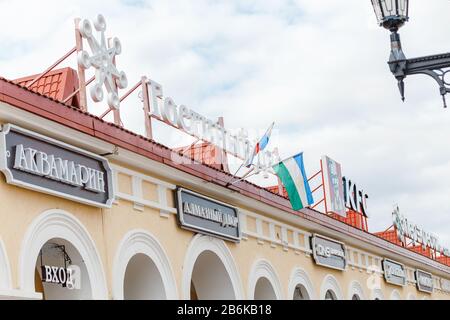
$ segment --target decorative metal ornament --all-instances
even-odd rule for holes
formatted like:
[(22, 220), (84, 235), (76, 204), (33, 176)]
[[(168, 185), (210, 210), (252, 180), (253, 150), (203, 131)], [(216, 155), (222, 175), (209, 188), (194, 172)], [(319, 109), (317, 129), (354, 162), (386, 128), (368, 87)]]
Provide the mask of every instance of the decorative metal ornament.
[(95, 68), (95, 75), (94, 84), (90, 89), (90, 95), (94, 102), (98, 102), (102, 101), (104, 96), (103, 84), (107, 91), (107, 101), (110, 108), (117, 110), (120, 108), (120, 101), (118, 95), (118, 88), (123, 89), (127, 87), (128, 83), (125, 72), (121, 71), (119, 72), (115, 65), (115, 56), (121, 54), (121, 44), (118, 38), (109, 39), (108, 44), (105, 37), (106, 23), (105, 18), (99, 13), (94, 22), (94, 27), (100, 34), (100, 40), (96, 39), (93, 34), (93, 30), (91, 22), (84, 18), (80, 23), (79, 29), (82, 37), (87, 40), (92, 52), (91, 56), (85, 51), (80, 51), (77, 58), (79, 66), (84, 69)]

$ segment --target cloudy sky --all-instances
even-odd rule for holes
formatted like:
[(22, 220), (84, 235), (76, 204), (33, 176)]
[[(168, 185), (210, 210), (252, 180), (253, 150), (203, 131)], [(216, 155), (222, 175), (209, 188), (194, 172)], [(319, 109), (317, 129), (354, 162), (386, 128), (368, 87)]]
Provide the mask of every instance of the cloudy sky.
[[(106, 17), (108, 35), (118, 37), (122, 43), (122, 53), (117, 60), (118, 67), (127, 73), (130, 85), (135, 84), (143, 74), (162, 84), (166, 95), (210, 118), (224, 116), (227, 128), (245, 128), (264, 131), (273, 120), (277, 123), (270, 148), (277, 146), (284, 157), (304, 150), (307, 171), (311, 174), (318, 170), (320, 156), (326, 154), (342, 164), (344, 174), (352, 179), (369, 194), (370, 231), (379, 231), (390, 225), (392, 206), (398, 203), (401, 211), (412, 220), (438, 235), (450, 247), (450, 110), (444, 110), (437, 86), (431, 79), (421, 76), (409, 77), (406, 82), (406, 103), (401, 102), (395, 82), (386, 65), (389, 53), (389, 34), (377, 26), (369, 0), (225, 0), (178, 0), (38, 1), (0, 0), (0, 75), (12, 79), (42, 71), (74, 45), (73, 18), (78, 17), (93, 19), (98, 12)], [(430, 1), (412, 1), (410, 8), (411, 21), (401, 30), (404, 52), (410, 57), (450, 51), (449, 28), (450, 0), (434, 0)], [(142, 112), (135, 96), (121, 108), (126, 127), (138, 132), (143, 130)], [(95, 113), (103, 111), (101, 106), (93, 105), (91, 111)], [(156, 134), (162, 140), (165, 132), (162, 127)]]

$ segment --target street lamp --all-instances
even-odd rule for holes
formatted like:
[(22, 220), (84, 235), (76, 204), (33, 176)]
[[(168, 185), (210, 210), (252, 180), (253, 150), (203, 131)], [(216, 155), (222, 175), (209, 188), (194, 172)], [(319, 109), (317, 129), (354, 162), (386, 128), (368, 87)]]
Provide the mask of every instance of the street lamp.
[(444, 108), (447, 108), (445, 97), (446, 93), (450, 92), (450, 70), (443, 70), (450, 67), (450, 53), (441, 54), (409, 59), (406, 58), (402, 50), (400, 36), (397, 30), (404, 25), (409, 19), (409, 0), (371, 0), (379, 25), (387, 29), (391, 32), (391, 51), (388, 63), (390, 69), (397, 80), (402, 100), (404, 101), (404, 80), (407, 75), (422, 74), (430, 76), (438, 83), (443, 100)]

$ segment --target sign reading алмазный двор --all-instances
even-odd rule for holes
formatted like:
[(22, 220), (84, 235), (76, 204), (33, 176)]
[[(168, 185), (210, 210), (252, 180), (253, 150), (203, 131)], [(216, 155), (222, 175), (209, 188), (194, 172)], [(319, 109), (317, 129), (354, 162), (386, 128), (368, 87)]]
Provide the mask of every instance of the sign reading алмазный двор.
[(6, 177), (7, 183), (87, 204), (99, 207), (110, 208), (114, 197), (112, 178), (112, 172), (107, 159), (65, 143), (19, 127), (11, 124), (4, 124), (0, 136), (0, 169)]
[(239, 242), (241, 237), (240, 232), (239, 213), (237, 208), (228, 205), (182, 188), (177, 188), (177, 203), (178, 217), (181, 227), (193, 231), (218, 237), (229, 241)]

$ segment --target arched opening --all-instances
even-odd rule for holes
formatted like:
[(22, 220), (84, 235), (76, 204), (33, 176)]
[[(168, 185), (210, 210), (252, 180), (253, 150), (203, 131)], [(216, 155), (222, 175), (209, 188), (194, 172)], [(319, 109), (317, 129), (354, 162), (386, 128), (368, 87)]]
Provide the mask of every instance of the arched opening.
[(305, 286), (299, 284), (294, 288), (293, 300), (309, 300), (311, 299)]
[(157, 239), (146, 230), (134, 229), (125, 234), (122, 240), (118, 245), (113, 264), (112, 283), (112, 293), (113, 299), (120, 300), (126, 299), (133, 300), (138, 299), (142, 300), (161, 299), (178, 299), (177, 289), (170, 262), (164, 249)]
[(416, 296), (412, 293), (409, 293), (407, 299), (410, 300), (416, 300)]
[(365, 300), (365, 297), (364, 292), (361, 285), (358, 281), (354, 280), (349, 284), (348, 293), (348, 299), (351, 300)]
[[(102, 264), (95, 244), (88, 231), (77, 218), (69, 213), (59, 209), (53, 209), (44, 212), (33, 220), (24, 236), (19, 259), (19, 288), (25, 292), (29, 292), (33, 298), (80, 299), (108, 299), (108, 292)], [(71, 272), (80, 288), (68, 290), (64, 287), (56, 288), (57, 282), (43, 283), (42, 279), (46, 280), (42, 273), (41, 263), (40, 256), (42, 251), (42, 260), (45, 264), (50, 263), (59, 263), (49, 272), (54, 276), (55, 269), (62, 281), (65, 273), (59, 269), (63, 264), (62, 255), (54, 252), (56, 250), (65, 251), (70, 259), (66, 261), (67, 269), (65, 275)], [(58, 258), (51, 258), (56, 254)], [(42, 297), (43, 292), (46, 296)], [(62, 293), (57, 295), (56, 292)]]
[(237, 299), (231, 278), (220, 258), (213, 251), (206, 250), (200, 254), (195, 262), (192, 272), (190, 288), (190, 298), (193, 300), (221, 300), (226, 299), (230, 300)]
[(238, 270), (230, 251), (224, 241), (209, 236), (199, 235), (195, 235), (189, 245), (185, 255), (181, 284), (182, 293), (181, 297), (186, 300), (193, 299), (237, 299), (239, 300), (244, 299), (242, 284)]
[(71, 243), (66, 240), (58, 238), (53, 238), (48, 241), (42, 246), (36, 261), (34, 273), (35, 287), (35, 292), (41, 292), (44, 300), (79, 300), (92, 299), (92, 290), (91, 281), (84, 261), (79, 252)]
[(399, 292), (397, 290), (393, 290), (390, 297), (391, 300), (401, 300), (401, 298)]
[(8, 257), (2, 240), (0, 238), (0, 290), (10, 290), (12, 286), (12, 283), (10, 266)]
[(126, 268), (124, 279), (124, 300), (159, 300), (167, 298), (163, 281), (160, 273), (156, 265), (149, 257), (140, 253), (135, 255), (130, 259)]
[(337, 296), (335, 292), (331, 290), (327, 290), (325, 296), (325, 300), (338, 300)]
[[(268, 300), (272, 300), (283, 299), (282, 291), (282, 287), (277, 274), (275, 270), (269, 261), (264, 259), (260, 259), (255, 261), (251, 269), (249, 274), (248, 287), (248, 300), (259, 300), (263, 299)], [(295, 287), (291, 280), (291, 287), (289, 292), (289, 296), (292, 297), (294, 292)]]
[(277, 296), (273, 287), (270, 281), (265, 277), (260, 277), (257, 281), (255, 287), (254, 300), (276, 300)]
[(372, 299), (375, 300), (384, 300), (383, 291), (382, 293), (381, 289), (374, 289), (372, 292)]
[(307, 273), (302, 268), (297, 267), (292, 270), (288, 286), (288, 290), (287, 295), (288, 299), (299, 300), (314, 300), (314, 291), (313, 285)]
[(338, 283), (336, 279), (333, 275), (329, 274), (324, 279), (322, 283), (320, 291), (320, 295), (321, 299), (326, 300), (342, 300), (343, 298), (342, 292)]

